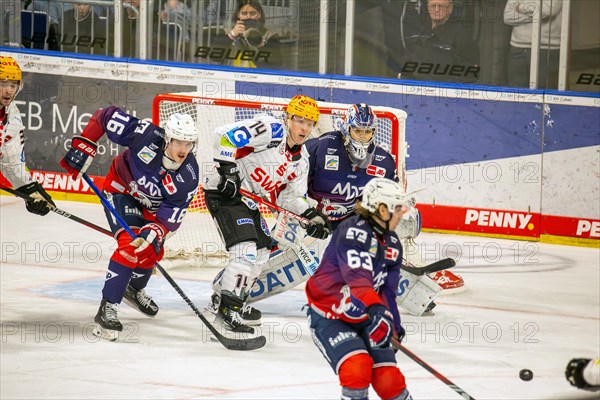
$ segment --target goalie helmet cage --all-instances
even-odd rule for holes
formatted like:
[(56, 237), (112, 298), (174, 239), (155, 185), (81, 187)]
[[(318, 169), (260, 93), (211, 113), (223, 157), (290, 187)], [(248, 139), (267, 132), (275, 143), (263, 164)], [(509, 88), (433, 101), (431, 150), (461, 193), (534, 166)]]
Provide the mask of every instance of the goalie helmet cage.
[[(177, 112), (191, 115), (197, 126), (199, 138), (195, 151), (200, 170), (200, 183), (202, 183), (208, 168), (213, 168), (214, 131), (217, 127), (237, 121), (252, 118), (260, 114), (266, 114), (283, 120), (289, 99), (240, 95), (224, 98), (207, 98), (196, 92), (160, 94), (154, 98), (152, 115), (153, 123), (161, 127), (171, 114)], [(228, 260), (221, 237), (206, 207), (203, 192), (200, 187), (188, 210), (178, 231), (168, 239), (165, 245), (165, 260), (168, 267), (183, 266), (208, 265), (224, 266)], [(395, 157), (400, 181), (406, 186), (405, 160), (407, 156), (407, 145), (405, 139), (406, 112), (399, 109), (371, 106), (377, 118), (376, 140), (378, 145), (390, 152)], [(338, 129), (343, 117), (351, 104), (318, 102), (321, 113), (318, 124), (311, 135), (316, 136)], [(267, 217), (268, 223), (273, 218), (269, 209), (261, 207), (261, 212)]]

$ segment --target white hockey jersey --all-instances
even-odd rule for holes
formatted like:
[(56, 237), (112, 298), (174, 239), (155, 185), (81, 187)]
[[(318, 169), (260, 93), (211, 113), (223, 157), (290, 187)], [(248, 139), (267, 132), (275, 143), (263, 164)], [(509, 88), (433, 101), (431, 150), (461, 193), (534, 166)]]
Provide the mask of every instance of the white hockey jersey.
[(0, 170), (5, 178), (12, 184), (13, 188), (18, 188), (32, 181), (30, 174), (26, 167), (24, 151), (24, 127), (19, 110), (13, 101), (4, 110), (0, 110)]
[(205, 182), (205, 190), (215, 190), (221, 178), (216, 170), (219, 161), (234, 162), (238, 165), (242, 182), (242, 188), (259, 195), (267, 197), (281, 207), (300, 215), (310, 207), (306, 199), (307, 187), (308, 163), (308, 154), (302, 145), (294, 154), (286, 146), (285, 128), (280, 120), (266, 115), (261, 115), (252, 119), (240, 121), (217, 128), (215, 132), (215, 164), (209, 169)]

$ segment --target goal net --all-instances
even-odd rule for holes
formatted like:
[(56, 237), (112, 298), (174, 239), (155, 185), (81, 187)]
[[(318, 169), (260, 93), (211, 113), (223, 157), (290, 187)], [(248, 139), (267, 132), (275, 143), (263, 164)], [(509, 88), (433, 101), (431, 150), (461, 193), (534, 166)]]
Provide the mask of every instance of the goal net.
[[(266, 114), (283, 120), (285, 110), (290, 99), (253, 97), (249, 100), (244, 99), (244, 94), (234, 98), (206, 98), (195, 92), (183, 93), (161, 94), (155, 97), (153, 103), (153, 122), (161, 127), (171, 114), (177, 112), (190, 114), (197, 124), (199, 138), (196, 154), (200, 170), (200, 183), (204, 182), (205, 174), (213, 164), (214, 131), (217, 127), (240, 120), (252, 118), (260, 114)], [(200, 187), (198, 193), (191, 203), (181, 226), (175, 234), (166, 241), (165, 248), (165, 259), (168, 267), (204, 265), (225, 265), (228, 259), (221, 237), (206, 207), (203, 192)], [(376, 141), (378, 145), (386, 149), (395, 157), (398, 168), (399, 177), (406, 186), (405, 159), (407, 155), (407, 146), (405, 140), (405, 131), (406, 113), (402, 110), (384, 107), (372, 107), (377, 117)], [(316, 136), (338, 129), (343, 117), (351, 104), (318, 102), (321, 113), (319, 122), (311, 135)], [(271, 228), (274, 220), (269, 209), (260, 208)]]

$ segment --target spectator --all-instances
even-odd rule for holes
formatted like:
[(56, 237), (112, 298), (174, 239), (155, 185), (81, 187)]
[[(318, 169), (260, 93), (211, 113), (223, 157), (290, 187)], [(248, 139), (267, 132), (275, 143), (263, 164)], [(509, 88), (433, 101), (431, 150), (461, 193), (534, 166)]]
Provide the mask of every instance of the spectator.
[(412, 27), (407, 24), (406, 28), (401, 30), (400, 36), (405, 52), (399, 72), (400, 78), (453, 82), (477, 82), (479, 75), (479, 54), (478, 47), (471, 35), (457, 18), (451, 18), (455, 9), (452, 0), (428, 0), (427, 5), (427, 14), (420, 24)]
[(265, 14), (260, 2), (256, 0), (243, 0), (238, 3), (237, 11), (231, 29), (226, 29), (214, 38), (211, 47), (211, 59), (221, 64), (255, 68), (281, 69), (282, 64), (281, 47), (279, 35), (265, 27)]
[(109, 54), (108, 44), (109, 38), (107, 30), (107, 24), (101, 20), (90, 4), (81, 4), (75, 4), (73, 9), (64, 12), (63, 17), (63, 33), (61, 43), (63, 51), (90, 54)]
[(190, 29), (192, 16), (191, 11), (186, 4), (178, 0), (167, 0), (164, 4), (164, 9), (157, 14), (166, 29), (161, 31), (160, 38), (161, 48), (165, 49), (166, 59), (181, 61), (182, 57), (182, 42), (189, 43), (190, 37), (189, 33)]
[[(510, 43), (510, 51), (508, 61), (508, 82), (510, 86), (530, 88), (530, 70), (532, 39), (533, 20), (537, 17), (539, 0), (508, 0), (504, 12), (504, 23), (513, 26)], [(537, 88), (548, 89), (556, 89), (558, 85), (559, 53), (561, 32), (562, 0), (542, 0), (541, 13), (541, 25), (538, 76)]]

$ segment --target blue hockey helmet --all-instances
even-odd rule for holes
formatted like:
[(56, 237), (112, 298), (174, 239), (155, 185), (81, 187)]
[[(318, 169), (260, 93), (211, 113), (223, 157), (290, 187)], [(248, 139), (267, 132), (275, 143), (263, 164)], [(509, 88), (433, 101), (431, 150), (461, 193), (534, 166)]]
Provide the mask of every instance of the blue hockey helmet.
[(359, 103), (351, 106), (348, 110), (341, 128), (342, 133), (344, 137), (344, 145), (348, 156), (351, 162), (358, 168), (365, 168), (371, 164), (375, 151), (376, 116), (370, 106), (364, 103)]

